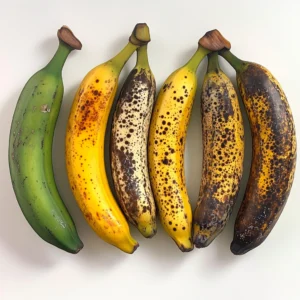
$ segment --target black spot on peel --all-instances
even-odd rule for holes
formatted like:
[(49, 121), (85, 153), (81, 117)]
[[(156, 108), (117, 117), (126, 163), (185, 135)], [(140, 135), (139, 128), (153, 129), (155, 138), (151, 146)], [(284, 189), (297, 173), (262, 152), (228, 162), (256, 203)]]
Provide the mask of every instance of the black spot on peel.
[(228, 91), (226, 87), (224, 87), (224, 92), (222, 96), (223, 97), (224, 105), (224, 116), (226, 123), (228, 120), (229, 116), (233, 116), (233, 112), (234, 113), (232, 105), (230, 95), (229, 97)]
[(164, 92), (169, 89), (171, 88), (172, 84), (172, 82), (171, 82), (167, 84), (164, 84), (163, 89)]
[(52, 99), (54, 100), (56, 98), (58, 86), (56, 86), (56, 88), (53, 94)]
[(99, 96), (102, 94), (97, 90), (93, 90), (93, 95), (95, 96)]

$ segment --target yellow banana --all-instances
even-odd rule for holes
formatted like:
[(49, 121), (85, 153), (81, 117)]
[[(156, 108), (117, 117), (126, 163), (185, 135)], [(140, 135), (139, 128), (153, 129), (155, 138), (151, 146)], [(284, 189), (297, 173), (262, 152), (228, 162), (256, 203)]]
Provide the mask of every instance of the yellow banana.
[[(163, 226), (166, 231), (175, 242), (181, 251), (185, 252), (193, 250), (192, 236), (192, 213), (185, 183), (184, 164), (184, 150), (186, 138), (186, 134), (193, 102), (197, 87), (197, 82), (196, 71), (201, 61), (210, 51), (202, 47), (203, 39), (200, 39), (198, 49), (188, 63), (171, 74), (164, 84), (159, 93), (153, 114), (150, 127), (149, 150), (149, 168), (152, 187), (159, 211), (161, 221)], [(217, 45), (215, 50), (222, 49), (227, 41), (221, 39), (223, 36), (218, 36), (222, 46)], [(216, 35), (208, 38), (216, 39)]]
[(76, 200), (86, 219), (89, 224), (98, 235), (105, 241), (117, 247), (127, 253), (133, 253), (139, 244), (131, 237), (128, 224), (116, 202), (109, 186), (105, 169), (104, 156), (104, 141), (106, 128), (109, 115), (117, 88), (119, 75), (125, 63), (136, 49), (149, 41), (149, 32), (146, 24), (137, 24), (125, 48), (111, 60), (94, 68), (86, 75), (79, 88), (75, 97), (69, 118), (66, 139), (66, 159), (69, 181)]
[[(152, 118), (150, 133), (149, 152), (150, 174), (153, 189), (157, 203), (162, 224), (166, 231), (173, 239), (182, 251), (189, 251), (193, 249), (193, 245), (191, 241), (191, 227), (192, 213), (185, 184), (185, 179), (183, 169), (183, 157), (186, 133), (196, 89), (197, 81), (195, 70), (192, 70), (190, 66), (185, 66), (175, 72), (166, 80), (162, 89), (159, 94)], [(201, 60), (206, 54), (202, 49), (197, 54), (201, 54)], [(201, 61), (198, 58), (197, 63)]]

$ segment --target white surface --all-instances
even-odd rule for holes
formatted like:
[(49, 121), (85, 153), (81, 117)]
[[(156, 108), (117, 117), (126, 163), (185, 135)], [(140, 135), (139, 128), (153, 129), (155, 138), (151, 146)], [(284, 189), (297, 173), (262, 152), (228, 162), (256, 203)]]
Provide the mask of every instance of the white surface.
[[(141, 246), (133, 255), (127, 255), (100, 240), (88, 226), (82, 216), (69, 189), (64, 162), (64, 135), (67, 117), (75, 90), (84, 75), (94, 66), (105, 61), (122, 49), (136, 22), (147, 22), (150, 27), (152, 39), (149, 49), (150, 63), (159, 87), (171, 72), (187, 61), (196, 48), (198, 39), (208, 30), (218, 28), (232, 43), (232, 50), (239, 57), (260, 63), (269, 68), (281, 83), (287, 95), (294, 114), (299, 142), (300, 122), (299, 45), (300, 9), (299, 1), (292, 0), (212, 1), (189, 0), (157, 1), (118, 1), (114, 0), (108, 1), (64, 1), (60, 0), (42, 1), (0, 1), (0, 29), (2, 41), (0, 49), (1, 81), (0, 114), (1, 141), (0, 146), (1, 187), (0, 218), (0, 299), (45, 299), (132, 299), (274, 299), (300, 299), (299, 287), (300, 248), (299, 219), (300, 204), (299, 167), (288, 203), (277, 225), (267, 240), (258, 248), (244, 256), (233, 256), (229, 249), (233, 231), (233, 224), (239, 203), (236, 207), (230, 222), (222, 234), (208, 248), (182, 254), (160, 226), (156, 236), (151, 240), (146, 240), (133, 228), (132, 233)], [(10, 182), (7, 158), (9, 127), (18, 96), (28, 78), (47, 63), (57, 48), (56, 30), (66, 23), (83, 42), (82, 52), (74, 52), (68, 59), (64, 69), (65, 96), (57, 126), (54, 148), (55, 172), (59, 189), (74, 218), (85, 247), (78, 255), (70, 255), (42, 241), (27, 224), (17, 204)], [(197, 199), (201, 173), (201, 141), (199, 95), (198, 91), (189, 128), (186, 156), (187, 183), (193, 208)], [(245, 119), (247, 133), (245, 171), (242, 194), (248, 174), (251, 151), (248, 124)], [(122, 81), (135, 62), (134, 55), (122, 73)], [(222, 59), (221, 66), (234, 79), (233, 70)], [(200, 87), (206, 65), (205, 61), (199, 69), (199, 83)]]

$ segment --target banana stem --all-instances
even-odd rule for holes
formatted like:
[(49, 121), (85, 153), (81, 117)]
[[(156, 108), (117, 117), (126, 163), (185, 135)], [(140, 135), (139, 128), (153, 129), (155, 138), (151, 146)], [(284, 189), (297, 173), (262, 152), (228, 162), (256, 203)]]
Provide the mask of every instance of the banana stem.
[(61, 41), (60, 40), (58, 48), (55, 54), (51, 60), (46, 66), (45, 69), (50, 72), (58, 74), (61, 74), (64, 64), (68, 56), (73, 49), (65, 43)]
[(129, 42), (117, 55), (108, 62), (112, 63), (117, 71), (120, 72), (125, 64), (133, 53), (139, 46), (137, 45), (135, 45), (130, 42)]
[(211, 72), (215, 72), (219, 70), (220, 69), (218, 57), (218, 52), (213, 52), (208, 54), (208, 62), (207, 73)]
[(203, 48), (205, 47), (199, 46), (196, 52), (195, 53), (185, 66), (189, 68), (191, 71), (196, 72), (197, 69), (199, 65), (203, 59), (207, 54), (211, 52), (210, 50)]
[(226, 49), (222, 49), (224, 50), (219, 51), (219, 53), (234, 69), (238, 72), (242, 70), (244, 65), (245, 65), (245, 62), (241, 60), (231, 53), (231, 51)]
[(148, 56), (147, 51), (147, 45), (144, 45), (137, 49), (137, 60), (136, 67), (138, 67), (138, 66), (142, 68), (147, 69), (149, 68)]

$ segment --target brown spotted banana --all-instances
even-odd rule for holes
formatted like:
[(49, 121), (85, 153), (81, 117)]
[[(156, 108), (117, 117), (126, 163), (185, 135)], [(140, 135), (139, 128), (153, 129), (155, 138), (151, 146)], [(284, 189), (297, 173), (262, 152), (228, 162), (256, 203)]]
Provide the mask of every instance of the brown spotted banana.
[(235, 56), (227, 49), (223, 49), (220, 53), (234, 68), (236, 72), (238, 87), (248, 115), (252, 134), (252, 161), (250, 175), (242, 204), (239, 210), (235, 225), (234, 237), (231, 246), (231, 251), (238, 255), (243, 254), (259, 246), (268, 236), (274, 227), (286, 204), (293, 183), (296, 163), (296, 140), (295, 127), (291, 110), (286, 96), (282, 88), (270, 71), (258, 64), (241, 60)]
[(129, 75), (123, 86), (119, 97), (114, 115), (112, 126), (110, 157), (111, 157), (111, 166), (114, 184), (120, 206), (129, 221), (138, 228), (142, 235), (148, 238), (152, 237), (156, 232), (156, 210), (149, 177), (148, 169), (147, 146), (149, 128), (153, 105), (155, 97), (155, 80), (148, 63), (147, 50), (147, 44), (137, 49), (137, 61), (136, 65)]
[(195, 210), (193, 220), (194, 224), (193, 240), (196, 247), (200, 248), (208, 246), (224, 228), (232, 211), (233, 206), (236, 200), (238, 193), (243, 170), (244, 146), (244, 130), (242, 117), (236, 92), (230, 80), (222, 71), (219, 66), (217, 51), (208, 55), (208, 69), (203, 84), (201, 96), (202, 118), (203, 154), (202, 176), (198, 203)]

